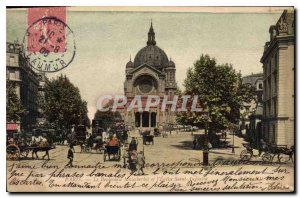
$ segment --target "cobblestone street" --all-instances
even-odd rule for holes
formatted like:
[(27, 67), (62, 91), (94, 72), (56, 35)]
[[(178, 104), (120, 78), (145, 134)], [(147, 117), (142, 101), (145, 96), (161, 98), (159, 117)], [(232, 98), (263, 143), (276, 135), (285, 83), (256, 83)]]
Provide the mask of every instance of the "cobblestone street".
[[(198, 161), (202, 162), (202, 150), (197, 149), (193, 149), (193, 137), (190, 132), (178, 132), (174, 131), (165, 138), (161, 137), (155, 137), (153, 146), (152, 144), (143, 145), (142, 140), (137, 131), (131, 131), (129, 134), (129, 142), (132, 137), (138, 137), (138, 151), (144, 150), (145, 158), (147, 163), (161, 163), (183, 161)], [(214, 161), (218, 158), (221, 158), (225, 160), (239, 160), (241, 151), (245, 149), (242, 145), (244, 142), (242, 138), (234, 136), (234, 141), (235, 153), (232, 153), (232, 148), (212, 148), (209, 152), (209, 160), (211, 164)], [(82, 164), (90, 164), (103, 163), (107, 165), (119, 164), (123, 166), (123, 158), (119, 162), (113, 159), (105, 162), (103, 158), (103, 153), (99, 153), (95, 151), (91, 151), (90, 153), (84, 153), (79, 151), (81, 150), (80, 146), (75, 146), (74, 160), (73, 165)], [(55, 149), (50, 150), (50, 161), (63, 167), (68, 161), (67, 156), (68, 146), (66, 145), (57, 145)], [(41, 163), (45, 160), (24, 159), (19, 162), (24, 163), (34, 164), (37, 163)], [(227, 140), (229, 145), (232, 145), (232, 135), (227, 135)], [(197, 131), (192, 134), (198, 134), (203, 133), (203, 131)], [(121, 154), (123, 157), (124, 152), (123, 146), (121, 150)], [(254, 150), (254, 155), (258, 154), (258, 150)], [(40, 158), (41, 158), (44, 153), (38, 153)], [(12, 163), (12, 161), (7, 161), (8, 165)], [(254, 158), (253, 156), (253, 160), (262, 160)], [(27, 156), (31, 157), (31, 153)]]
[[(242, 164), (213, 164), (216, 166), (203, 167), (200, 162), (202, 162), (202, 151), (193, 149), (191, 132), (174, 132), (166, 138), (160, 137), (154, 137), (154, 145), (142, 145), (142, 140), (137, 131), (131, 131), (129, 139), (132, 137), (138, 137), (138, 151), (144, 150), (146, 164), (144, 170), (145, 175), (137, 175), (137, 172), (133, 173), (127, 168), (123, 168), (123, 157), (120, 161), (112, 160), (104, 161), (103, 154), (93, 151), (89, 153), (80, 153), (80, 146), (75, 146), (73, 168), (65, 167), (68, 162), (67, 156), (68, 150), (68, 145), (59, 145), (50, 151), (50, 160), (41, 160), (23, 159), (19, 161), (7, 161), (7, 178), (10, 185), (9, 191), (16, 191), (20, 190), (25, 191), (43, 191), (52, 189), (55, 191), (81, 191), (82, 188), (86, 191), (102, 191), (114, 191), (118, 188), (134, 191), (213, 191), (222, 189), (226, 191), (238, 190), (247, 191), (251, 188), (257, 191), (274, 190), (290, 190), (293, 184), (288, 175), (292, 175), (294, 171), (294, 165), (290, 162), (282, 164), (275, 163), (269, 164), (262, 164), (260, 159), (253, 158), (251, 161), (260, 163), (248, 165)], [(209, 155), (209, 160), (210, 164), (214, 163), (216, 159), (221, 157), (225, 161), (234, 162), (239, 159), (240, 152), (244, 149), (242, 146), (243, 140), (235, 136), (235, 153), (233, 154), (231, 148), (227, 149), (211, 149)], [(238, 186), (233, 182), (238, 179), (244, 179), (248, 182)], [(286, 181), (285, 186), (275, 183), (278, 179)], [(254, 178), (256, 174), (266, 174), (265, 177)], [(274, 178), (268, 175), (276, 174), (283, 176)], [(253, 183), (250, 181), (264, 181), (263, 185), (256, 185), (263, 182)], [(219, 182), (217, 190), (213, 184)], [(203, 131), (198, 131), (193, 134), (198, 134), (203, 133)], [(270, 183), (266, 182), (271, 179), (275, 181)], [(196, 184), (191, 181), (202, 181)], [(223, 177), (227, 174), (232, 175), (229, 177)], [(231, 145), (232, 139), (227, 139)], [(39, 153), (40, 159), (44, 153)], [(125, 151), (122, 148), (122, 157)], [(135, 182), (140, 182), (138, 187)], [(24, 185), (30, 187), (24, 189)], [(243, 178), (239, 175), (245, 175)]]

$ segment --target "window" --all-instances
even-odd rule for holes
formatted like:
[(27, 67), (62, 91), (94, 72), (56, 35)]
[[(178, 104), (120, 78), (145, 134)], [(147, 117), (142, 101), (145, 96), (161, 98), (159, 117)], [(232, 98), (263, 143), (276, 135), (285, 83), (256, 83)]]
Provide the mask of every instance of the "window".
[(271, 72), (272, 64), (271, 60), (269, 60), (268, 71), (268, 76)]
[(15, 64), (15, 59), (13, 55), (10, 55), (9, 60), (9, 64), (10, 66), (14, 66)]
[(277, 99), (274, 99), (273, 104), (273, 106), (274, 116), (277, 117)]
[(274, 84), (273, 93), (277, 93), (277, 72), (273, 74)]
[(278, 56), (276, 52), (274, 60), (274, 69), (277, 70), (278, 68)]
[(271, 116), (271, 101), (269, 99), (268, 106), (268, 116)]
[(259, 90), (263, 89), (263, 84), (261, 83), (260, 82), (258, 86)]
[(268, 85), (269, 89), (268, 98), (272, 97), (272, 89), (271, 78), (269, 78), (268, 81)]
[(14, 70), (10, 70), (9, 73), (9, 79), (16, 79), (16, 72)]
[(275, 125), (273, 125), (272, 138), (272, 143), (275, 143), (276, 136), (276, 132)]

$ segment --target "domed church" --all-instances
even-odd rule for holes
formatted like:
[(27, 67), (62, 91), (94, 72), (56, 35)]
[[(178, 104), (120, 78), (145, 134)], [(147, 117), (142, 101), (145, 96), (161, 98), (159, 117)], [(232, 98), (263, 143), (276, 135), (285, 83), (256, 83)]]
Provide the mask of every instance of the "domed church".
[(175, 79), (175, 73), (176, 71), (175, 64), (162, 49), (157, 46), (154, 29), (151, 20), (151, 25), (148, 34), (148, 38), (147, 45), (140, 50), (136, 55), (133, 61), (131, 59), (126, 65), (126, 79), (124, 85), (124, 90), (128, 105), (136, 95), (141, 95), (143, 108), (143, 111), (139, 111), (137, 108), (130, 111), (125, 110), (123, 115), (125, 124), (131, 126), (143, 128), (151, 128), (160, 127), (167, 124), (175, 123), (175, 113), (170, 111), (170, 106), (167, 105), (166, 111), (160, 111), (159, 105), (156, 107), (152, 107), (147, 111), (145, 111), (145, 107), (148, 95), (155, 95), (160, 97), (161, 102), (166, 94), (172, 99), (177, 89), (177, 85)]

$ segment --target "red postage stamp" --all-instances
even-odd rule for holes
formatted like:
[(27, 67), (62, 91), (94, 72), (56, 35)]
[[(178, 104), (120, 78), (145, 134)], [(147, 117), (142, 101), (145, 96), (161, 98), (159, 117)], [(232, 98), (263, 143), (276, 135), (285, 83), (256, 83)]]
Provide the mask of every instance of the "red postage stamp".
[[(66, 7), (43, 7), (39, 8), (28, 8), (28, 26), (30, 26), (34, 23), (33, 28), (30, 29), (30, 34), (28, 38), (28, 45), (27, 50), (33, 52), (47, 51), (52, 52), (64, 52), (65, 44), (65, 29), (62, 23), (66, 23)], [(42, 19), (46, 19), (50, 17), (54, 19), (50, 20), (39, 20)]]
[(73, 32), (70, 28), (66, 23), (66, 7), (38, 7), (34, 8), (28, 8), (28, 18), (27, 22), (28, 28), (24, 37), (23, 41), (25, 48), (25, 55), (29, 60), (29, 62), (36, 70), (46, 72), (55, 72), (60, 70), (68, 66), (72, 62), (75, 55), (75, 41)]

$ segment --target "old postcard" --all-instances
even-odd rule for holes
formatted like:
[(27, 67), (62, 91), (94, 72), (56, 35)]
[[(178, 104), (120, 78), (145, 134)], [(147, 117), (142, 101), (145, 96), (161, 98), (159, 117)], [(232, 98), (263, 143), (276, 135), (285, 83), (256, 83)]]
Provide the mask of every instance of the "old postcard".
[(30, 7), (20, 8), (6, 7), (6, 14), (6, 138), (6, 179), (8, 192), (294, 192), (295, 136), (294, 120), (295, 20), (294, 7)]

